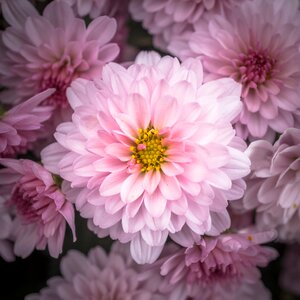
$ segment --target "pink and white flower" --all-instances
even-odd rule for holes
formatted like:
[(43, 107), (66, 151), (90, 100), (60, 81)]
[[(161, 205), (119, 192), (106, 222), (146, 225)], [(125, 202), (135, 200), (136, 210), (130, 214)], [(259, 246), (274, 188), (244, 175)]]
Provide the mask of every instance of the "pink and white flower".
[(271, 248), (259, 245), (273, 240), (276, 235), (274, 231), (264, 232), (242, 231), (235, 234), (223, 234), (215, 238), (205, 237), (187, 248), (179, 248), (172, 254), (160, 260), (161, 266), (161, 274), (163, 277), (159, 290), (162, 292), (170, 293), (170, 299), (175, 300), (180, 300), (188, 298), (206, 300), (212, 299), (217, 300), (261, 299), (262, 300), (271, 299), (270, 294), (264, 287), (260, 279), (260, 272), (258, 267), (264, 267), (277, 256), (277, 252)]
[(143, 26), (154, 36), (154, 45), (164, 50), (166, 50), (169, 43), (175, 37), (194, 30), (194, 26), (201, 20), (206, 13), (223, 13), (237, 4), (245, 0), (131, 0), (129, 8), (133, 19), (142, 22)]
[(56, 91), (45, 103), (54, 107), (63, 109), (67, 108), (66, 89), (74, 79), (79, 77), (90, 78), (96, 74), (100, 74), (104, 64), (115, 59), (119, 52), (118, 44), (110, 43), (116, 31), (116, 21), (109, 17), (103, 16), (92, 21), (87, 28), (83, 20), (75, 17), (71, 8), (65, 3), (61, 1), (53, 1), (45, 7), (42, 17), (38, 12), (27, 0), (2, 0), (3, 16), (10, 26), (1, 34), (0, 51), (1, 56), (0, 67), (0, 79), (1, 85), (9, 89), (5, 92), (5, 99), (6, 103), (18, 102), (48, 88), (56, 88)]
[(53, 108), (50, 106), (43, 106), (39, 105), (56, 91), (53, 89), (50, 89), (38, 94), (25, 102), (15, 106), (8, 111), (0, 115), (0, 157), (9, 157), (24, 153), (28, 150), (32, 148), (33, 144), (39, 137), (43, 123), (51, 117)]
[(50, 173), (40, 165), (30, 160), (0, 159), (0, 164), (8, 168), (0, 169), (0, 191), (1, 197), (5, 200), (4, 204), (12, 211), (13, 216), (11, 234), (14, 244), (14, 254), (23, 258), (27, 257), (35, 249), (43, 250), (47, 246), (51, 256), (56, 257), (61, 253), (66, 229), (66, 221), (72, 229), (74, 241), (75, 239), (74, 212), (72, 204), (66, 201), (65, 196), (55, 183), (51, 173)]
[(243, 108), (236, 125), (239, 134), (243, 137), (275, 139), (275, 132), (281, 133), (287, 128), (296, 126), (299, 121), (300, 102), (299, 98), (300, 94), (300, 52), (298, 48), (300, 44), (300, 13), (298, 0), (285, 1), (281, 0), (255, 0), (246, 2), (230, 10), (226, 16), (217, 15), (207, 21), (199, 23), (194, 33), (176, 38), (169, 46), (169, 50), (183, 59), (187, 57), (201, 57), (207, 76), (206, 81), (226, 76), (234, 79), (243, 85), (242, 94)]
[(71, 183), (71, 187), (78, 191), (71, 191), (69, 197), (76, 205), (82, 216), (90, 220), (90, 227), (101, 236), (108, 235), (123, 242), (131, 241), (132, 256), (140, 263), (154, 261), (158, 256), (169, 234), (180, 231), (185, 224), (197, 234), (218, 234), (230, 226), (230, 219), (226, 209), (229, 200), (236, 199), (242, 196), (246, 184), (242, 179), (249, 171), (250, 162), (244, 152), (245, 144), (242, 139), (236, 137), (231, 122), (239, 113), (241, 108), (240, 95), (240, 85), (231, 79), (222, 79), (202, 85), (202, 67), (200, 61), (195, 59), (188, 60), (182, 64), (175, 58), (167, 56), (162, 58), (155, 52), (146, 53), (142, 51), (134, 64), (127, 69), (114, 63), (106, 65), (103, 70), (102, 78), (93, 82), (81, 79), (74, 82), (68, 92), (69, 102), (74, 111), (71, 122), (64, 123), (58, 126), (55, 136), (57, 142), (47, 147), (42, 153), (43, 164), (52, 172), (57, 173)]
[(256, 210), (256, 223), (263, 228), (276, 228), (279, 233), (279, 238), (283, 241), (300, 241), (300, 200), (299, 196), (300, 192), (300, 129), (290, 128), (283, 133), (274, 145), (262, 140), (251, 143), (247, 152), (252, 163), (251, 168), (252, 171), (247, 180), (247, 187), (243, 201), (243, 205), (246, 210)]
[(48, 282), (48, 287), (41, 290), (39, 294), (28, 295), (24, 300), (68, 300), (72, 299), (81, 300), (103, 299), (150, 300), (163, 300), (167, 299), (156, 292), (157, 286), (155, 279), (159, 279), (159, 272), (155, 278), (153, 276), (147, 278), (139, 267), (130, 257), (129, 249), (115, 242), (112, 248), (108, 256), (102, 248), (96, 247), (90, 250), (87, 256), (75, 250), (71, 250), (61, 261), (61, 269), (62, 277), (57, 277), (51, 278)]

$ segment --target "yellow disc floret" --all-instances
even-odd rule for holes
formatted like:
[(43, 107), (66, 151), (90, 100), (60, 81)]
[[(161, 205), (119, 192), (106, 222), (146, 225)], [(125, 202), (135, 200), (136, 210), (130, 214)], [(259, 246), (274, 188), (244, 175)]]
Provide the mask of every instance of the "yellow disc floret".
[(159, 131), (155, 129), (151, 126), (146, 129), (138, 129), (138, 136), (135, 141), (135, 145), (131, 146), (130, 149), (132, 153), (131, 157), (136, 163), (141, 165), (141, 171), (146, 172), (152, 170), (160, 171), (161, 165), (165, 160), (166, 155), (165, 154), (167, 147), (163, 145), (162, 140), (163, 142), (163, 136), (159, 135)]

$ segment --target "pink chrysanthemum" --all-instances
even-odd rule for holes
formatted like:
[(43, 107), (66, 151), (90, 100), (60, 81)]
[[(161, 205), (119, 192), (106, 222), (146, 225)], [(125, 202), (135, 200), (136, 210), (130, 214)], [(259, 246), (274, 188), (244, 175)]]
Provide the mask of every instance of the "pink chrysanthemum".
[[(147, 278), (139, 267), (131, 258), (127, 248), (123, 249), (125, 246), (115, 243), (112, 247), (109, 256), (99, 247), (90, 250), (87, 257), (78, 251), (72, 250), (62, 259), (61, 266), (61, 270), (63, 277), (54, 277), (48, 281), (49, 287), (42, 289), (40, 294), (36, 294), (28, 295), (24, 300), (68, 300), (72, 299), (81, 300), (107, 299), (122, 300), (167, 300), (156, 292), (157, 285), (154, 277)], [(156, 275), (157, 279), (159, 279), (159, 274)]]
[(56, 92), (44, 102), (58, 108), (65, 108), (67, 104), (65, 92), (70, 83), (77, 77), (90, 78), (95, 74), (99, 74), (104, 64), (114, 59), (120, 53), (117, 45), (110, 42), (116, 31), (116, 20), (105, 16), (97, 18), (91, 22), (86, 29), (84, 20), (75, 17), (71, 8), (65, 3), (61, 1), (53, 1), (45, 8), (42, 17), (27, 0), (3, 0), (2, 5), (4, 18), (11, 26), (1, 33), (0, 52), (1, 56), (0, 69), (0, 84), (10, 89), (5, 92), (6, 102), (22, 100), (48, 88), (56, 88)]
[(40, 106), (41, 103), (54, 93), (55, 89), (49, 89), (45, 91), (18, 105), (17, 105), (10, 110), (0, 115), (0, 157), (9, 157), (24, 153), (31, 148), (33, 144), (37, 139), (44, 122), (50, 118), (52, 114), (52, 106)]
[(0, 194), (5, 200), (5, 206), (12, 210), (14, 215), (11, 234), (14, 241), (14, 254), (24, 258), (31, 254), (34, 248), (41, 250), (47, 247), (51, 256), (56, 257), (61, 253), (65, 234), (66, 221), (72, 229), (74, 239), (75, 239), (74, 212), (72, 204), (67, 202), (64, 195), (55, 183), (51, 174), (40, 165), (32, 161), (28, 160), (0, 159), (0, 164), (7, 167), (0, 170)]
[(282, 267), (280, 275), (280, 284), (282, 288), (299, 296), (300, 296), (300, 288), (299, 284), (300, 276), (300, 259), (299, 255), (300, 251), (300, 244), (297, 244), (289, 246), (284, 254)]
[(187, 299), (189, 296), (196, 300), (207, 300), (211, 299), (218, 300), (224, 299), (229, 300), (250, 299), (248, 300), (258, 299), (265, 300), (270, 298), (269, 292), (265, 289), (260, 281), (260, 272), (258, 267), (266, 267), (270, 260), (274, 259), (278, 255), (274, 249), (260, 246), (261, 243), (268, 242), (275, 238), (275, 233), (270, 231), (257, 233), (244, 231), (236, 234), (224, 234), (214, 238), (206, 237), (189, 247), (181, 249), (161, 260), (161, 274), (163, 277), (159, 290), (162, 292), (171, 293), (170, 299), (175, 300)]
[(175, 37), (194, 30), (194, 26), (201, 20), (204, 14), (208, 12), (211, 13), (223, 12), (244, 0), (131, 0), (129, 8), (133, 19), (142, 22), (144, 27), (154, 36), (154, 44), (161, 49), (165, 50), (170, 41)]
[[(261, 138), (265, 136), (272, 140), (276, 132), (282, 133), (286, 128), (294, 127), (300, 114), (300, 103), (299, 99), (300, 91), (300, 53), (298, 48), (300, 44), (300, 13), (298, 0), (287, 1), (283, 0), (254, 0), (235, 7), (229, 12), (227, 17), (218, 15), (206, 22), (200, 23), (195, 32), (174, 40), (170, 45), (169, 50), (182, 58), (189, 57), (201, 57), (205, 69), (208, 74), (207, 80), (228, 76), (243, 84), (242, 96), (243, 108), (236, 125), (238, 132), (243, 138)], [(257, 17), (263, 14), (263, 17)]]
[(266, 141), (255, 141), (248, 147), (247, 151), (252, 163), (251, 167), (252, 171), (247, 182), (247, 189), (243, 201), (244, 207), (248, 210), (256, 209), (256, 223), (264, 228), (275, 228), (278, 230), (280, 239), (284, 241), (291, 241), (295, 240), (300, 241), (300, 145), (300, 129), (290, 128), (284, 132), (274, 146)]
[(180, 64), (177, 59), (167, 56), (162, 58), (154, 52), (140, 54), (134, 64), (127, 69), (114, 63), (106, 65), (103, 70), (102, 79), (94, 82), (80, 79), (74, 82), (68, 92), (68, 99), (74, 111), (71, 122), (60, 124), (55, 135), (57, 142), (49, 146), (42, 152), (43, 162), (50, 171), (58, 173), (79, 191), (71, 192), (71, 196), (82, 216), (90, 220), (90, 226), (101, 236), (109, 235), (124, 242), (132, 240), (131, 248), (134, 258), (139, 262), (153, 261), (159, 254), (170, 232), (175, 233), (185, 224), (199, 235), (206, 233), (217, 234), (229, 226), (230, 219), (226, 209), (229, 200), (235, 199), (242, 195), (245, 187), (242, 179), (249, 171), (249, 161), (244, 153), (245, 145), (241, 138), (237, 138), (230, 122), (239, 114), (241, 108), (240, 95), (240, 85), (231, 79), (222, 79), (202, 85), (202, 67), (200, 61), (192, 59)]

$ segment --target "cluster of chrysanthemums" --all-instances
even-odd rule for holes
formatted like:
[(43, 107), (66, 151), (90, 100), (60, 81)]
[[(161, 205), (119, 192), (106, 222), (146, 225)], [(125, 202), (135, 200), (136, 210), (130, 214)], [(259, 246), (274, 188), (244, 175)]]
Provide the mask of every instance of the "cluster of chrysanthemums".
[[(23, 0), (1, 0), (1, 12), (6, 25), (0, 36), (0, 225), (0, 257), (10, 262), (17, 256), (26, 258), (35, 250), (48, 249), (49, 255), (57, 258), (62, 251), (66, 228), (70, 228), (76, 241), (75, 211), (87, 220), (88, 228), (100, 238), (109, 237), (116, 241), (108, 255), (99, 247), (90, 250), (87, 256), (72, 250), (61, 261), (61, 277), (52, 278), (40, 293), (27, 296), (28, 300), (112, 299), (152, 300), (209, 300), (266, 300), (272, 297), (262, 282), (259, 268), (265, 267), (278, 256), (275, 249), (263, 244), (275, 241), (291, 245), (281, 279), (282, 286), (299, 295), (300, 259), (297, 255), (300, 239), (300, 2), (295, 0), (56, 0), (43, 2)], [(153, 46), (165, 53), (138, 51), (127, 44), (129, 19), (140, 23), (153, 36)]]

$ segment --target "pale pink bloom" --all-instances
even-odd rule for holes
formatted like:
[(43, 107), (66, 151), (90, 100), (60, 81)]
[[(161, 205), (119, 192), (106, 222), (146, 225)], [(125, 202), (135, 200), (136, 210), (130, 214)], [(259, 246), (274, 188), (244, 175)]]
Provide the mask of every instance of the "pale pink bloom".
[(52, 114), (52, 110), (51, 106), (41, 106), (40, 104), (56, 91), (53, 89), (50, 89), (38, 94), (25, 102), (15, 106), (8, 111), (0, 115), (0, 157), (14, 156), (17, 154), (21, 154), (32, 148), (33, 144), (39, 137), (44, 122), (50, 118)]
[(236, 137), (231, 122), (239, 113), (241, 108), (240, 95), (240, 85), (231, 79), (222, 79), (202, 85), (202, 67), (199, 60), (191, 59), (182, 64), (175, 58), (167, 56), (162, 58), (155, 52), (141, 52), (134, 64), (127, 69), (114, 63), (106, 65), (103, 70), (102, 78), (96, 81), (76, 80), (66, 94), (74, 111), (71, 122), (60, 124), (55, 135), (57, 143), (52, 144), (42, 151), (42, 158), (45, 165), (51, 172), (58, 173), (71, 184), (70, 199), (75, 203), (82, 216), (90, 220), (89, 226), (101, 236), (109, 235), (124, 242), (131, 241), (131, 253), (138, 262), (148, 262), (156, 259), (165, 243), (169, 232), (174, 233), (180, 230), (185, 225), (198, 234), (218, 234), (230, 226), (230, 219), (226, 209), (228, 201), (242, 196), (245, 186), (242, 179), (249, 171), (249, 161), (244, 152), (245, 144), (242, 139)]
[(196, 24), (208, 13), (223, 13), (237, 4), (246, 0), (131, 0), (129, 8), (131, 15), (134, 20), (142, 22), (144, 28), (146, 28), (154, 37), (153, 41), (155, 46), (165, 50), (174, 37), (179, 36), (187, 32), (192, 32)]
[(289, 246), (284, 254), (282, 267), (281, 268), (280, 277), (279, 281), (282, 288), (295, 294), (296, 295), (300, 296), (300, 288), (299, 284), (300, 280), (300, 259), (299, 255), (300, 251), (300, 245), (298, 244), (294, 244), (296, 245)]
[(159, 280), (159, 273), (154, 277), (145, 276), (140, 268), (131, 258), (128, 248), (115, 242), (108, 256), (101, 247), (96, 247), (90, 250), (87, 256), (75, 250), (69, 251), (67, 255), (62, 259), (60, 268), (63, 277), (57, 277), (51, 278), (48, 282), (48, 287), (41, 290), (40, 294), (36, 294), (28, 295), (24, 300), (68, 300), (72, 299), (81, 300), (111, 299), (118, 300), (166, 300), (166, 298), (161, 296), (156, 292), (157, 286), (157, 279)]
[(226, 76), (234, 79), (243, 85), (242, 94), (243, 110), (238, 119), (236, 127), (239, 133), (244, 139), (248, 137), (274, 139), (276, 132), (282, 133), (286, 128), (293, 127), (299, 122), (300, 114), (300, 84), (300, 52), (298, 48), (300, 44), (300, 13), (298, 0), (287, 1), (283, 0), (255, 0), (246, 2), (230, 10), (226, 16), (217, 15), (199, 24), (195, 32), (175, 39), (170, 45), (169, 50), (181, 58), (190, 57), (201, 57), (207, 76), (206, 81)]
[(12, 237), (14, 241), (14, 254), (23, 258), (31, 254), (34, 249), (44, 250), (47, 246), (51, 256), (56, 257), (61, 253), (66, 229), (66, 223), (68, 223), (72, 230), (75, 241), (74, 211), (72, 204), (66, 201), (65, 196), (55, 183), (51, 173), (50, 173), (40, 165), (30, 160), (0, 159), (0, 164), (8, 168), (0, 169), (0, 194), (5, 200), (5, 205), (13, 211)]
[(214, 238), (206, 237), (198, 241), (188, 248), (179, 248), (170, 255), (160, 260), (161, 266), (161, 274), (163, 277), (159, 290), (162, 292), (171, 293), (170, 299), (175, 300), (182, 300), (191, 297), (196, 300), (207, 300), (211, 299), (218, 300), (224, 299), (228, 300), (251, 299), (270, 299), (270, 294), (263, 286), (260, 280), (260, 272), (258, 268), (267, 266), (270, 260), (276, 258), (277, 252), (271, 248), (259, 245), (268, 242), (274, 239), (276, 235), (274, 231), (262, 232), (258, 232), (245, 230), (235, 234), (223, 234)]
[(119, 46), (110, 42), (116, 31), (116, 21), (110, 17), (104, 16), (95, 19), (86, 27), (83, 19), (76, 18), (71, 8), (65, 2), (53, 1), (47, 5), (41, 16), (35, 8), (26, 0), (2, 0), (3, 16), (10, 26), (1, 34), (0, 51), (1, 56), (0, 69), (0, 79), (1, 85), (10, 88), (5, 92), (5, 102), (10, 103), (22, 100), (48, 88), (56, 88), (56, 91), (45, 103), (64, 110), (67, 106), (66, 89), (74, 79), (79, 77), (90, 78), (96, 74), (100, 74), (104, 64), (115, 59), (119, 52)]
[(251, 166), (252, 171), (247, 181), (247, 187), (243, 201), (243, 205), (246, 210), (256, 209), (256, 223), (263, 228), (276, 228), (279, 233), (279, 238), (283, 241), (291, 241), (295, 240), (300, 241), (300, 145), (300, 129), (290, 128), (283, 133), (273, 146), (268, 141), (256, 141), (251, 144), (247, 150), (247, 153), (252, 163)]

